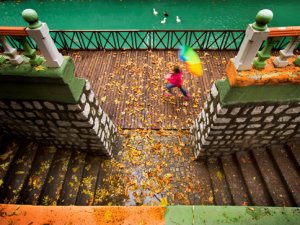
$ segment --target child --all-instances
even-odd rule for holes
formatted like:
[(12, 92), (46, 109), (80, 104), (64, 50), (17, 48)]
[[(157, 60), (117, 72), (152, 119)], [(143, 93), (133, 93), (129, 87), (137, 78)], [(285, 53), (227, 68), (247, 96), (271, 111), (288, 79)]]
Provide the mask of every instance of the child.
[(170, 97), (172, 94), (173, 96), (172, 88), (177, 87), (178, 87), (184, 96), (185, 99), (188, 100), (190, 99), (190, 95), (187, 92), (182, 86), (183, 82), (183, 73), (178, 66), (176, 66), (173, 68), (173, 72), (167, 75), (166, 78), (168, 82), (166, 86), (167, 90), (168, 88), (168, 93), (165, 93), (165, 97)]

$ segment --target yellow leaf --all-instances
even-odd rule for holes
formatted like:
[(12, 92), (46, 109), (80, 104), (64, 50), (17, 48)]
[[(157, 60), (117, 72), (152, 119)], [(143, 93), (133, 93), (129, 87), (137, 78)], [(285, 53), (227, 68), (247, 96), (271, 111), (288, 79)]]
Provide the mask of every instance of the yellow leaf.
[(224, 177), (224, 176), (220, 170), (218, 170), (217, 173), (217, 178), (221, 181)]
[(4, 160), (3, 161), (7, 159), (12, 153), (12, 151), (8, 151), (8, 152), (1, 155), (0, 154), (0, 159)]
[(2, 178), (1, 180), (0, 178), (0, 186), (2, 186), (3, 182)]
[(108, 210), (106, 210), (104, 214), (104, 219), (106, 223), (111, 222), (112, 218), (112, 213)]
[(168, 205), (168, 201), (166, 197), (163, 197), (161, 200), (160, 205), (163, 206), (167, 206)]
[(46, 68), (41, 65), (38, 66), (36, 66), (33, 68), (37, 71), (44, 71), (45, 69)]
[(108, 96), (105, 96), (101, 98), (101, 102), (105, 102), (107, 97)]
[(213, 196), (209, 196), (208, 201), (211, 203), (213, 203), (214, 197)]

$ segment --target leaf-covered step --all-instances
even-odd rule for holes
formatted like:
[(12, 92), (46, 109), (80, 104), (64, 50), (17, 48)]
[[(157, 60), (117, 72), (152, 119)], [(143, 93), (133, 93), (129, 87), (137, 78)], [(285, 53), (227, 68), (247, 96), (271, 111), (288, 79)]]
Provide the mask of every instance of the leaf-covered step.
[(233, 203), (231, 194), (229, 190), (224, 172), (217, 161), (208, 161), (207, 164), (208, 169), (212, 183), (215, 201), (218, 205), (232, 205)]
[(20, 152), (17, 157), (12, 164), (9, 174), (7, 176), (5, 184), (1, 192), (1, 202), (5, 203), (16, 204), (20, 194), (23, 187), (24, 183), (29, 175), (36, 153), (38, 146), (36, 143), (32, 142), (28, 142), (23, 144), (21, 148), (20, 146)]
[(0, 144), (0, 188), (3, 184), (4, 186), (4, 179), (6, 175), (7, 174), (13, 160), (15, 158), (18, 151), (20, 142), (13, 139), (9, 137), (5, 137), (1, 143)]
[(101, 158), (90, 155), (88, 155), (86, 159), (86, 163), (84, 167), (83, 174), (81, 182), (79, 191), (77, 196), (76, 205), (92, 205), (94, 201), (95, 192), (97, 180), (98, 175), (101, 163)]
[(232, 196), (234, 205), (252, 205), (252, 201), (251, 203), (248, 194), (247, 189), (243, 180), (241, 173), (233, 156), (225, 156), (221, 158), (222, 166), (227, 180), (228, 186)]
[(79, 189), (80, 184), (85, 163), (85, 161), (86, 153), (78, 151), (73, 151), (67, 172), (65, 178), (60, 198), (58, 202), (59, 205), (75, 205), (78, 191)]
[(58, 200), (59, 200), (63, 185), (63, 184), (68, 167), (69, 164), (72, 151), (63, 149), (58, 149), (56, 153), (52, 164), (50, 169), (41, 194), (39, 200), (39, 204), (48, 205), (57, 205)]
[(254, 158), (256, 162), (261, 173), (267, 188), (273, 201), (276, 206), (292, 206), (292, 203), (289, 194), (285, 188), (285, 187), (278, 172), (275, 167), (266, 149), (256, 149), (253, 153)]
[(300, 196), (298, 192), (300, 185), (300, 175), (292, 161), (288, 153), (283, 145), (278, 145), (280, 146), (273, 146), (270, 148), (270, 152), (272, 157), (272, 161), (275, 161), (281, 174), (283, 180), (286, 188), (291, 196), (293, 200), (293, 206), (300, 206)]
[(38, 200), (42, 190), (45, 181), (56, 151), (56, 148), (52, 146), (48, 146), (46, 147), (42, 147), (37, 150), (37, 156), (34, 161), (33, 163), (31, 172), (29, 177), (21, 193), (21, 194), (20, 198), (18, 202), (20, 204), (30, 204), (34, 205), (38, 203)]
[(258, 169), (255, 165), (252, 158), (251, 157), (248, 152), (239, 152), (237, 153), (236, 154), (236, 158), (238, 163), (241, 170), (242, 176), (243, 176), (247, 187), (249, 191), (251, 202), (255, 205), (261, 206), (274, 205), (274, 204), (270, 196), (268, 191), (265, 186), (264, 181)]

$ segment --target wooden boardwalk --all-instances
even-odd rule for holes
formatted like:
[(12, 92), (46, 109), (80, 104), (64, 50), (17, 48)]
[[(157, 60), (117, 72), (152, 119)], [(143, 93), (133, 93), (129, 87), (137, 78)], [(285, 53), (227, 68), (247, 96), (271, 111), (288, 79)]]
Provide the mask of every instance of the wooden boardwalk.
[[(107, 113), (117, 126), (126, 129), (144, 128), (149, 129), (188, 129), (196, 117), (200, 112), (206, 97), (206, 91), (210, 88), (213, 81), (225, 76), (225, 67), (228, 60), (236, 55), (237, 51), (214, 51), (198, 52), (203, 64), (204, 73), (202, 77), (194, 77), (187, 72), (183, 63), (178, 62), (178, 51), (127, 51), (76, 51), (66, 53), (72, 57), (75, 63), (77, 76), (85, 78), (89, 80), (105, 112)], [(162, 95), (166, 92), (164, 76), (169, 73), (174, 65), (181, 65), (185, 74), (185, 79), (184, 86), (192, 96), (191, 101), (185, 101), (180, 93), (176, 90), (176, 98), (165, 99)]]

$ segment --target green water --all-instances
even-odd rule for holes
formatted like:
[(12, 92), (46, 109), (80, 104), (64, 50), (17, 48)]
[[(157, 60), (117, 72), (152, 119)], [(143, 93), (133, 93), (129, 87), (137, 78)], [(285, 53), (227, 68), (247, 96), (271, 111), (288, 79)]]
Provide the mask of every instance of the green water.
[[(21, 16), (22, 9), (31, 8), (35, 9), (38, 13), (41, 20), (46, 22), (51, 29), (75, 29), (79, 30), (104, 29), (159, 29), (157, 30), (170, 29), (245, 29), (248, 24), (253, 22), (256, 14), (260, 9), (268, 8), (272, 10), (274, 14), (273, 20), (269, 26), (300, 26), (300, 5), (299, 0), (258, 0), (252, 1), (224, 0), (178, 0), (174, 1), (158, 0), (147, 1), (137, 0), (106, 0), (90, 1), (68, 0), (36, 1), (32, 0), (22, 1), (0, 1), (0, 26), (22, 26), (27, 25), (23, 20)], [(166, 11), (169, 15), (165, 24), (160, 24), (163, 17), (163, 11)], [(153, 13), (153, 7), (160, 13), (155, 17)], [(176, 16), (180, 16), (181, 22), (176, 23)]]

